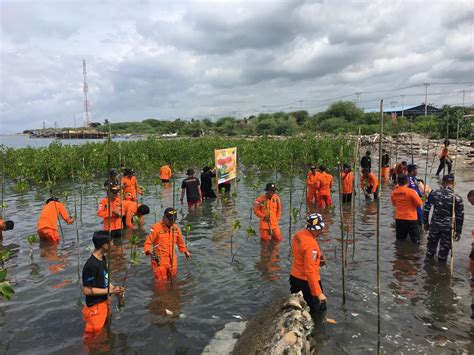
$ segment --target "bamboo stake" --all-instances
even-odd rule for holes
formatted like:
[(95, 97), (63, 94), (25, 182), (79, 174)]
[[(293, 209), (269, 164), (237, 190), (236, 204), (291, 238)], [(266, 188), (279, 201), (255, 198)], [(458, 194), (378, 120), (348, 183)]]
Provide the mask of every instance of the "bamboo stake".
[[(379, 186), (378, 196), (377, 201), (377, 213), (376, 236), (376, 282), (377, 304), (377, 332), (378, 338), (378, 353), (380, 353), (380, 335), (381, 331), (380, 306), (381, 302), (380, 289), (380, 202), (382, 194), (381, 193), (381, 186)], [(383, 120), (384, 116), (383, 107), (383, 98), (380, 103), (380, 111), (381, 115), (380, 124), (379, 147), (379, 168), (378, 175), (379, 181), (381, 181), (382, 173), (382, 162), (383, 128)]]
[(290, 166), (290, 177), (289, 196), (289, 226), (288, 233), (289, 245), (291, 249), (291, 245), (292, 225), (292, 204), (293, 184), (293, 164), (291, 161)]
[[(454, 269), (454, 249), (455, 227), (456, 223), (455, 222), (456, 218), (455, 217), (455, 207), (456, 201), (455, 184), (453, 184), (452, 216), (451, 225), (451, 247), (450, 268), (451, 274), (453, 273)], [(457, 129), (456, 138), (455, 153), (454, 170), (453, 168), (454, 176), (454, 180), (456, 180), (456, 171), (458, 156), (457, 152), (458, 148), (459, 132), (459, 117), (457, 117)]]
[(413, 147), (413, 123), (411, 123), (410, 126), (410, 138), (411, 144), (410, 142), (411, 158), (411, 164), (414, 164), (414, 160)]
[(73, 200), (74, 206), (75, 222), (76, 240), (77, 248), (78, 268), (78, 280), (80, 280), (80, 249), (79, 242), (80, 244), (79, 237), (78, 221), (77, 214), (77, 202), (75, 184), (74, 170), (72, 164), (71, 167), (72, 186), (73, 190)]
[(4, 199), (5, 181), (5, 163), (6, 157), (3, 157), (3, 151), (2, 154), (2, 176), (1, 195), (1, 212), (0, 217), (6, 220), (4, 205)]
[[(342, 303), (344, 306), (346, 297), (345, 292), (345, 260), (344, 237), (344, 222), (343, 217), (344, 219), (343, 205), (342, 180), (341, 176), (342, 172), (342, 164), (340, 160), (338, 163), (338, 176), (339, 198), (340, 220), (341, 244), (341, 266), (342, 288)], [(342, 158), (343, 147), (341, 145), (340, 158)]]
[[(426, 195), (426, 190), (428, 174), (429, 155), (430, 147), (430, 139), (428, 136), (427, 149), (425, 167), (425, 175), (423, 193), (423, 197), (427, 196)], [(430, 117), (429, 132), (431, 132), (431, 125), (432, 121)]]
[[(359, 126), (358, 134), (358, 138), (356, 146), (354, 148), (354, 166), (353, 164), (354, 169), (353, 176), (354, 176), (353, 181), (353, 191), (351, 204), (352, 212), (352, 240), (353, 244), (352, 251), (352, 261), (354, 261), (355, 253), (356, 232), (355, 213), (355, 198), (356, 200), (355, 192), (358, 185), (358, 173), (359, 168), (357, 163), (359, 158), (358, 154), (360, 145), (360, 137), (361, 131)], [(359, 194), (360, 197), (360, 191)]]
[[(111, 129), (109, 124), (109, 129), (107, 143), (107, 172), (108, 182), (107, 191), (108, 223), (108, 248), (109, 252), (110, 252), (111, 248), (111, 241), (112, 237), (111, 228), (111, 208), (110, 191), (109, 193), (111, 181), (110, 175), (111, 161)], [(110, 294), (111, 268), (110, 270), (111, 260), (111, 253), (109, 253), (107, 253), (107, 266), (108, 272), (107, 293), (108, 297)], [(110, 319), (108, 325), (108, 330), (110, 330)]]

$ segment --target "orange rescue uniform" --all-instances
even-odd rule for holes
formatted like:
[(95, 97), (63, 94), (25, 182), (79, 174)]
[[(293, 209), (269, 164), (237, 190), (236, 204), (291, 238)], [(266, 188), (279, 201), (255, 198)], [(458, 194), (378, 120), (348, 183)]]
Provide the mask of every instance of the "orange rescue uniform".
[(331, 190), (333, 182), (333, 177), (329, 174), (324, 171), (320, 175), (317, 187), (319, 191), (319, 202), (318, 206), (321, 208), (328, 207), (332, 207)]
[(377, 192), (378, 182), (378, 181), (374, 173), (370, 172), (367, 177), (366, 177), (362, 174), (360, 178), (360, 186), (365, 192), (366, 190), (366, 188), (372, 186), (372, 193)]
[(307, 193), (306, 195), (307, 199), (307, 203), (318, 203), (319, 197), (318, 190), (317, 186), (319, 182), (319, 178), (321, 175), (321, 173), (316, 171), (315, 174), (311, 171), (307, 173), (306, 186), (307, 184)]
[(291, 275), (296, 278), (307, 281), (311, 292), (312, 296), (317, 297), (323, 292), (319, 283), (320, 279), (320, 272), (319, 274), (320, 267), (321, 253), (319, 245), (309, 230), (304, 229), (297, 232), (294, 236), (292, 242), (293, 263), (291, 269)]
[(0, 239), (4, 238), (3, 237), (2, 232), (3, 232), (5, 228), (4, 221), (3, 219), (0, 219)]
[[(138, 205), (136, 201), (131, 201), (125, 200), (123, 201), (122, 202), (122, 215), (125, 216), (125, 222), (126, 228), (131, 228), (135, 227), (134, 223), (133, 222), (133, 218), (137, 213), (138, 207), (141, 205)], [(143, 225), (143, 217), (140, 217), (140, 225)]]
[(405, 185), (403, 186), (396, 186), (394, 190), (391, 195), (391, 200), (395, 207), (395, 219), (400, 220), (418, 221), (417, 208), (422, 206), (422, 201), (414, 189), (409, 188), (409, 187)]
[(387, 180), (389, 179), (390, 171), (390, 167), (382, 167), (382, 178), (383, 180)]
[(44, 206), (40, 215), (39, 219), (37, 223), (37, 233), (41, 239), (48, 240), (54, 242), (58, 242), (60, 238), (57, 225), (59, 216), (67, 223), (70, 224), (74, 222), (69, 216), (67, 211), (64, 205), (60, 202), (55, 201), (51, 201)]
[(172, 173), (171, 169), (169, 165), (165, 165), (160, 168), (160, 179), (163, 180), (170, 180), (172, 175)]
[(159, 282), (166, 282), (172, 274), (173, 279), (177, 274), (177, 256), (175, 250), (175, 245), (177, 245), (180, 252), (185, 253), (188, 251), (185, 244), (181, 231), (177, 224), (173, 224), (171, 228), (166, 225), (164, 221), (160, 221), (151, 227), (151, 233), (148, 235), (144, 244), (144, 252), (148, 255), (156, 255), (158, 260), (152, 259), (151, 262), (153, 273), (154, 271), (155, 280)]
[[(110, 216), (109, 218), (108, 197), (102, 199), (99, 203), (98, 211), (96, 215), (104, 219), (104, 230), (109, 230), (109, 225), (111, 231), (118, 230), (122, 229), (122, 221), (121, 202), (120, 198), (116, 197), (115, 199), (110, 199), (111, 207), (110, 212)], [(114, 214), (115, 211), (118, 215)]]
[(341, 174), (342, 186), (342, 193), (345, 194), (352, 194), (353, 192), (353, 183), (354, 175), (352, 171), (346, 172), (343, 171)]
[(141, 191), (135, 176), (127, 177), (129, 176), (125, 176), (123, 177), (122, 178), (122, 186), (124, 195), (126, 199), (131, 199), (129, 200), (136, 201), (137, 199), (137, 193), (141, 195), (142, 195), (142, 191)]
[[(271, 198), (269, 199), (264, 195), (259, 196), (255, 201), (253, 210), (256, 216), (260, 219), (259, 228), (261, 240), (267, 241), (271, 239), (278, 241), (282, 240), (282, 236), (280, 228), (278, 223), (281, 216), (281, 204), (279, 196), (277, 194), (273, 194)], [(269, 217), (269, 221), (265, 221), (265, 217)]]
[(82, 310), (83, 320), (86, 322), (85, 331), (87, 337), (94, 337), (98, 335), (103, 328), (110, 312), (109, 305), (109, 301), (108, 300), (95, 304), (89, 307), (86, 305), (84, 305)]

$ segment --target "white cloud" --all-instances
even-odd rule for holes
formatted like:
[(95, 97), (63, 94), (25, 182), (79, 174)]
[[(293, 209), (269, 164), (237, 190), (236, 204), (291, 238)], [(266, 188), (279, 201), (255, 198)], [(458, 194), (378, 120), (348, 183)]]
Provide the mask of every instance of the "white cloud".
[[(364, 3), (343, 1), (237, 1), (233, 2), (211, 1), (72, 1), (47, 0), (43, 1), (1, 1), (0, 96), (0, 132), (40, 127), (43, 121), (73, 126), (75, 113), (79, 119), (82, 108), (82, 59), (87, 58), (90, 100), (93, 120), (141, 120), (149, 117), (164, 118), (233, 114), (245, 115), (272, 109), (272, 105), (297, 102), (277, 109), (290, 110), (299, 108), (299, 99), (312, 112), (323, 109), (330, 102), (317, 100), (360, 92), (383, 90), (428, 82), (474, 81), (473, 2), (469, 1), (414, 2), (373, 1)], [(417, 105), (423, 98), (409, 95), (425, 92), (423, 86), (401, 92), (364, 94), (360, 98), (364, 105), (370, 105), (382, 96), (407, 94), (405, 100)], [(459, 103), (459, 95), (454, 93), (440, 97), (432, 97), (442, 103)], [(441, 88), (453, 91), (465, 89), (465, 85)]]

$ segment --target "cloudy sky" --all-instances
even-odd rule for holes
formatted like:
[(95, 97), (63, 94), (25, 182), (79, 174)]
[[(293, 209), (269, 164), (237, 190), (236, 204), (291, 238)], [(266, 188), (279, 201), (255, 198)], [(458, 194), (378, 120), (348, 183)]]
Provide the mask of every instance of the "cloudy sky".
[(403, 105), (418, 104), (424, 101), (425, 83), (430, 83), (428, 101), (437, 105), (462, 103), (464, 89), (465, 104), (474, 104), (474, 1), (415, 1), (411, 0), (359, 1), (266, 1), (262, 0), (242, 1), (70, 1), (66, 0), (8, 1), (1, 0), (0, 133), (10, 133), (45, 125), (73, 126), (82, 124), (83, 99), (82, 88), (82, 58), (86, 59), (92, 120), (101, 122), (105, 119), (115, 122), (128, 120), (217, 117), (228, 114), (241, 117), (260, 112), (297, 110), (301, 107), (314, 113), (323, 110), (336, 99), (357, 100), (356, 92), (360, 92), (358, 104), (363, 108), (377, 108), (377, 100), (384, 97), (387, 106), (397, 107)]

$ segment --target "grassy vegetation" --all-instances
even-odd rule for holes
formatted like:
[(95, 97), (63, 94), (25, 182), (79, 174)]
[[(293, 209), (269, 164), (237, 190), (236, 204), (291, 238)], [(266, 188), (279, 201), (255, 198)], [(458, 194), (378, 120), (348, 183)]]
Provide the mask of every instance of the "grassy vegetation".
[[(190, 166), (199, 169), (206, 165), (213, 166), (215, 148), (237, 147), (237, 151), (239, 163), (250, 168), (291, 173), (291, 169), (306, 169), (309, 163), (325, 164), (332, 167), (336, 165), (342, 146), (344, 153), (344, 160), (349, 161), (353, 151), (352, 144), (345, 138), (333, 138), (293, 137), (283, 140), (264, 138), (252, 140), (241, 138), (225, 138), (211, 137), (191, 139), (160, 140), (151, 136), (144, 140), (121, 142), (111, 142), (112, 159), (111, 164), (115, 168), (122, 164), (135, 169), (140, 176), (156, 177), (161, 165), (170, 161), (175, 170), (182, 171)], [(0, 146), (0, 153), (5, 161), (3, 175), (14, 182), (16, 191), (24, 191), (34, 185), (47, 185), (70, 180), (72, 176), (80, 177), (83, 181), (106, 176), (107, 168), (107, 148), (109, 143), (89, 143), (81, 145), (62, 145), (58, 140), (44, 148), (29, 148), (14, 149)]]

